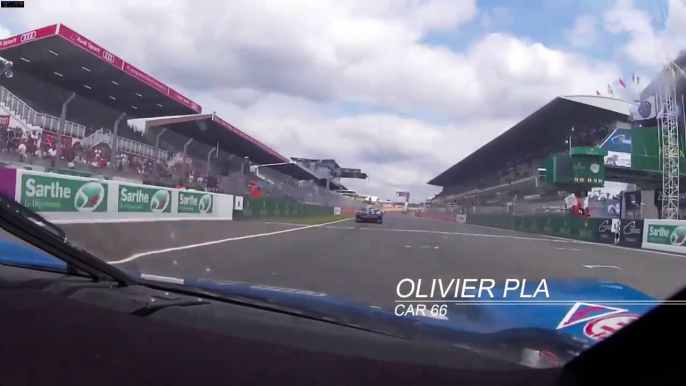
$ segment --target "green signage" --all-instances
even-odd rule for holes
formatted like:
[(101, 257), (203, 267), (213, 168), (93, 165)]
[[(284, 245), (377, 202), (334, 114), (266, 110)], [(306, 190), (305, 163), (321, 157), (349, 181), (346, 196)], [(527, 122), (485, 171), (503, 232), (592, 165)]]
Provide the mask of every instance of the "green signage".
[(157, 188), (151, 188), (135, 186), (129, 186), (121, 184), (119, 187), (118, 198), (118, 211), (123, 212), (165, 213), (171, 213), (171, 194), (170, 190)]
[(107, 184), (99, 181), (88, 181), (66, 178), (41, 176), (23, 173), (21, 183), (21, 204), (37, 212), (107, 212)]
[(200, 192), (178, 191), (178, 213), (212, 213), (213, 209), (213, 195), (206, 193)]
[(647, 231), (647, 242), (651, 243), (676, 246), (684, 246), (686, 243), (686, 226), (668, 225), (659, 225), (649, 224)]
[(604, 184), (605, 168), (604, 160), (599, 157), (584, 157), (576, 156), (572, 158), (572, 169), (571, 182), (599, 185)]

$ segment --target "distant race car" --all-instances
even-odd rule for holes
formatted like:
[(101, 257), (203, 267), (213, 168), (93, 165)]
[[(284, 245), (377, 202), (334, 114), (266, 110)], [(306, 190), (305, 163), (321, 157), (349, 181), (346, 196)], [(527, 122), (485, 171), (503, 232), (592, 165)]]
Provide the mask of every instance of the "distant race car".
[(355, 222), (359, 223), (366, 222), (371, 222), (381, 224), (383, 223), (383, 212), (379, 210), (372, 208), (365, 209), (361, 209), (356, 213)]

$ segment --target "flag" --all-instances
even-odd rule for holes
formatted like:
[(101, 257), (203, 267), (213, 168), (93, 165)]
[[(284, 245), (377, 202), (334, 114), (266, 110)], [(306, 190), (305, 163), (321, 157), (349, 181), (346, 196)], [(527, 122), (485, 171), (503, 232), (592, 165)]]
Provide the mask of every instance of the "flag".
[(607, 88), (608, 92), (609, 95), (610, 93), (610, 95), (614, 96), (613, 90), (612, 89), (610, 85), (608, 84)]
[(621, 78), (619, 78), (618, 82), (620, 86), (620, 87), (625, 88), (626, 88), (626, 86), (624, 82), (623, 82)]

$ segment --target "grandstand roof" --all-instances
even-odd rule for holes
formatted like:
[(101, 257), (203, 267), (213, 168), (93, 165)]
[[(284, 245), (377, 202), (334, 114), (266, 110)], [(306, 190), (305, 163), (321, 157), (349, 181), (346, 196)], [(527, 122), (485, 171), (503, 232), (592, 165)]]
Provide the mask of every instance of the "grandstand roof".
[(56, 84), (66, 89), (102, 103), (134, 117), (163, 116), (198, 113), (202, 112), (201, 106), (107, 50), (62, 24), (55, 24), (0, 40), (0, 56), (13, 62), (15, 71), (24, 71), (48, 83)]
[(292, 161), (301, 162), (310, 162), (317, 163), (323, 166), (329, 166), (333, 169), (339, 169), (341, 168), (339, 164), (333, 159), (314, 159), (308, 158), (294, 157), (290, 157)]
[(507, 168), (510, 163), (535, 154), (541, 147), (564, 142), (568, 137), (572, 127), (580, 127), (596, 125), (614, 120), (624, 120), (628, 118), (633, 103), (616, 98), (579, 95), (581, 96), (562, 96), (556, 98), (530, 115), (502, 134), (428, 182), (429, 184), (437, 186), (449, 186), (475, 178), (480, 175), (486, 175)]
[[(214, 147), (218, 145), (220, 149), (234, 155), (242, 157), (248, 157), (251, 162), (258, 164), (287, 163), (285, 164), (271, 167), (283, 173), (300, 180), (306, 180), (317, 179), (317, 177), (309, 171), (290, 161), (287, 157), (280, 154), (270, 147), (238, 129), (215, 114), (198, 114), (196, 115), (154, 118), (145, 120), (146, 128), (157, 127), (164, 127), (180, 135), (177, 139), (177, 143), (173, 143), (174, 147), (182, 148), (184, 143), (179, 142), (181, 138), (188, 138), (202, 143), (210, 147)], [(169, 137), (164, 140), (170, 141)]]

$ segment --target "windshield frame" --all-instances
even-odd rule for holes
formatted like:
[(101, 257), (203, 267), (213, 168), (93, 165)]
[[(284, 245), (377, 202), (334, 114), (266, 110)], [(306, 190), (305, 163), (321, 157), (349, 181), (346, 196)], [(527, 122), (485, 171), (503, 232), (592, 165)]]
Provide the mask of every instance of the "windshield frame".
[[(126, 286), (139, 284), (138, 280), (124, 272), (82, 249), (78, 248), (67, 241), (66, 234), (58, 227), (34, 212), (4, 194), (0, 194), (0, 228), (55, 258), (64, 261), (67, 265), (66, 273), (72, 275), (83, 276), (83, 272), (95, 281), (114, 281), (121, 286)], [(38, 269), (26, 265), (25, 269)], [(22, 264), (13, 264), (18, 267)]]

